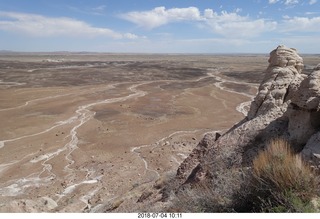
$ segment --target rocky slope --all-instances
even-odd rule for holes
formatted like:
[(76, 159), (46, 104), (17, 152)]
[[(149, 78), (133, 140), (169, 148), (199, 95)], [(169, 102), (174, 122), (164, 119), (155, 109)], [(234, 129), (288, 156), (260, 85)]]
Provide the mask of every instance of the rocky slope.
[[(285, 46), (279, 46), (270, 53), (269, 64), (256, 96), (252, 102), (247, 116), (224, 133), (213, 132), (207, 133), (186, 159), (180, 165), (176, 173), (161, 177), (153, 183), (147, 185), (136, 192), (139, 197), (122, 197), (122, 199), (103, 204), (98, 211), (109, 212), (121, 212), (126, 211), (135, 212), (147, 211), (151, 212), (158, 211), (182, 211), (186, 209), (193, 212), (193, 205), (199, 203), (192, 203), (192, 199), (183, 199), (187, 196), (197, 196), (213, 202), (216, 208), (210, 211), (223, 211), (233, 206), (233, 202), (239, 199), (238, 194), (248, 183), (248, 178), (253, 159), (263, 150), (270, 141), (277, 138), (283, 138), (290, 142), (293, 148), (297, 153), (301, 153), (306, 160), (314, 162), (315, 167), (320, 164), (320, 86), (320, 64), (311, 71), (305, 71), (303, 60), (298, 54), (296, 50)], [(182, 202), (186, 202), (187, 208), (178, 208)], [(127, 205), (122, 204), (125, 198)]]
[(320, 104), (320, 65), (318, 65), (310, 75), (304, 74), (303, 69), (303, 60), (294, 49), (283, 46), (279, 46), (270, 53), (269, 65), (265, 72), (265, 77), (261, 84), (257, 95), (251, 105), (250, 110), (246, 118), (241, 121), (217, 139), (216, 133), (210, 133), (205, 136), (187, 159), (185, 159), (178, 169), (175, 181), (175, 194), (182, 192), (185, 187), (194, 187), (199, 184), (205, 184), (210, 186), (217, 200), (222, 200), (222, 204), (230, 204), (236, 191), (238, 191), (246, 180), (243, 172), (250, 167), (252, 161), (259, 151), (263, 149), (270, 140), (279, 137), (287, 139), (297, 152), (301, 152), (306, 159), (312, 159), (318, 166), (320, 155)]

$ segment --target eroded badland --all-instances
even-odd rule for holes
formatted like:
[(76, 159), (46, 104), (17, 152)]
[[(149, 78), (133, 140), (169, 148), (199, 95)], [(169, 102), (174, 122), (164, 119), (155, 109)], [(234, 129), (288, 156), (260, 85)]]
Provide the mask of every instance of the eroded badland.
[[(124, 55), (102, 54), (0, 54), (0, 63), (0, 212), (97, 212), (103, 204), (122, 198), (123, 210), (130, 211), (135, 209), (125, 205), (125, 200), (140, 198), (145, 187), (168, 174), (174, 174), (180, 164), (189, 154), (206, 132), (223, 131), (230, 127), (246, 115), (250, 103), (264, 74), (262, 70), (267, 68), (268, 55), (224, 56), (194, 55)], [(318, 57), (305, 55), (304, 60), (307, 71), (317, 64)]]

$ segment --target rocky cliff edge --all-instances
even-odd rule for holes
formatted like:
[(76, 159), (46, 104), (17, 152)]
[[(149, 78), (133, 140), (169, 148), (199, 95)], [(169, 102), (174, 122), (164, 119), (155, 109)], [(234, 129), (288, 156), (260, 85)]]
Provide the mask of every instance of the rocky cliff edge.
[(320, 164), (320, 65), (317, 66), (310, 75), (303, 74), (303, 60), (298, 54), (296, 49), (289, 48), (285, 46), (279, 46), (270, 53), (269, 65), (265, 72), (265, 76), (261, 84), (257, 95), (251, 104), (250, 110), (245, 118), (217, 139), (216, 133), (208, 133), (204, 137), (193, 151), (178, 168), (175, 180), (176, 192), (177, 193), (187, 186), (193, 186), (200, 182), (209, 185), (215, 194), (226, 201), (231, 200), (235, 190), (239, 190), (245, 179), (244, 171), (250, 168), (252, 161), (259, 151), (263, 150), (271, 139), (283, 138), (289, 141), (296, 152), (301, 153), (306, 160), (314, 162), (316, 166)]

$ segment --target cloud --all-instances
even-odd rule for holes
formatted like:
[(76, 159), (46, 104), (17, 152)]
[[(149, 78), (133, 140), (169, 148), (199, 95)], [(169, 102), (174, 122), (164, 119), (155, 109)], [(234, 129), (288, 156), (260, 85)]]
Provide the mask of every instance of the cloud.
[(42, 15), (22, 13), (8, 12), (0, 12), (0, 30), (22, 34), (37, 37), (67, 36), (74, 37), (95, 37), (102, 36), (117, 39), (127, 38), (132, 39), (137, 36), (130, 33), (123, 34), (119, 33), (107, 28), (94, 27), (89, 24), (85, 22), (74, 19), (63, 17), (55, 18), (42, 16)]
[(284, 4), (287, 5), (294, 5), (299, 3), (299, 0), (285, 0)]
[(294, 18), (289, 17), (285, 17), (285, 19), (281, 25), (282, 27), (282, 31), (285, 32), (320, 32), (320, 17), (315, 17), (311, 18), (305, 17), (292, 17)]
[(242, 12), (242, 9), (241, 8), (237, 8), (233, 11), (236, 13), (238, 13)]
[(317, 4), (317, 0), (310, 0), (309, 3), (311, 5), (315, 4), (316, 2)]
[[(288, 7), (293, 7), (300, 2), (298, 1), (300, 0), (284, 0), (280, 2), (280, 0), (268, 0), (269, 4), (275, 4), (279, 2), (287, 6)], [(318, 1), (316, 0), (309, 0), (312, 1)]]
[(305, 15), (314, 15), (319, 14), (319, 12), (305, 12)]
[(102, 5), (92, 8), (92, 10), (102, 12), (100, 11), (104, 11), (106, 7), (106, 5)]
[(274, 4), (278, 2), (280, 0), (269, 0), (269, 4)]
[(88, 14), (92, 13), (94, 15), (104, 15), (105, 13), (106, 5), (102, 5), (92, 8), (91, 9), (92, 12), (91, 12)]
[(199, 9), (195, 7), (181, 8), (176, 8), (168, 9), (168, 11), (165, 7), (161, 6), (163, 7), (157, 7), (152, 10), (148, 11), (135, 11), (120, 15), (120, 17), (124, 19), (134, 23), (141, 27), (148, 28), (146, 29), (151, 29), (173, 22), (184, 21), (197, 20), (201, 19)]
[[(123, 33), (123, 38), (132, 39), (136, 39), (140, 38), (136, 35), (131, 33), (125, 33), (124, 35)], [(144, 36), (143, 38), (145, 38)]]
[(69, 5), (68, 5), (65, 7), (72, 11), (78, 13), (89, 15), (102, 16), (106, 15), (106, 5), (102, 5), (94, 7), (77, 7)]
[(212, 32), (222, 35), (229, 38), (249, 38), (257, 36), (264, 32), (273, 30), (277, 27), (277, 22), (269, 21), (262, 19), (253, 20), (246, 16), (241, 16), (236, 13), (230, 13), (223, 11), (219, 14), (215, 12), (211, 9), (206, 9), (204, 13), (205, 22), (208, 26)]
[(242, 11), (238, 7), (234, 12), (230, 13), (223, 11), (219, 14), (211, 9), (205, 9), (202, 15), (197, 7), (167, 9), (164, 7), (157, 7), (148, 11), (136, 11), (123, 14), (120, 17), (137, 25), (151, 30), (152, 29), (174, 22), (194, 22), (216, 34), (222, 35), (226, 37), (242, 37), (249, 38), (257, 36), (263, 32), (267, 31), (274, 30), (277, 24), (276, 22), (261, 19), (253, 20), (246, 16), (240, 16), (238, 13)]

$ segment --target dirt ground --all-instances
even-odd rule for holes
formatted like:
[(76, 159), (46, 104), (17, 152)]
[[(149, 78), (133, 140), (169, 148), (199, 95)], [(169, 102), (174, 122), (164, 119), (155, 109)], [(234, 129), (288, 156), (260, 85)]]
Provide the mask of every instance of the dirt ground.
[[(263, 71), (267, 66), (268, 55), (231, 55), (227, 56), (207, 55), (152, 55), (65, 53), (57, 53), (15, 54), (0, 54), (0, 212), (92, 212), (99, 211), (100, 207), (113, 200), (122, 200), (114, 206), (119, 207), (125, 200), (140, 197), (145, 185), (152, 183), (170, 173), (174, 173), (179, 165), (198, 143), (205, 133), (213, 131), (223, 132), (245, 116), (250, 103), (256, 92), (259, 83), (264, 77)], [(319, 62), (319, 57), (307, 55), (304, 59), (308, 67), (306, 71)]]

